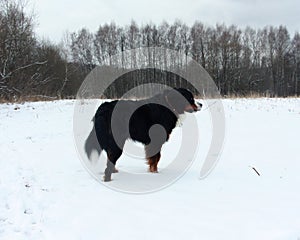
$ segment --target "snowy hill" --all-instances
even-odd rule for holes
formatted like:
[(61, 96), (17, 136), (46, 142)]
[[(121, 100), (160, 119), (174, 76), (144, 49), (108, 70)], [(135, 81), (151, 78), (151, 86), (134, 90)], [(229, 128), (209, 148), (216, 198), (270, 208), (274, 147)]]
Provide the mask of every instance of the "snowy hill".
[[(72, 128), (74, 101), (39, 102), (22, 104), (0, 104), (0, 239), (152, 239), (262, 239), (285, 239), (300, 240), (300, 158), (299, 147), (300, 125), (300, 99), (286, 98), (288, 99), (240, 99), (223, 101), (226, 117), (226, 139), (222, 155), (215, 169), (207, 178), (200, 180), (199, 174), (203, 160), (203, 153), (200, 146), (199, 156), (185, 175), (169, 187), (157, 192), (142, 195), (126, 194), (111, 190), (93, 179), (82, 165), (75, 150)], [(134, 168), (138, 171), (146, 171), (146, 165), (131, 166), (130, 159), (123, 157), (119, 162), (120, 175), (115, 175), (115, 181), (122, 181), (122, 169)], [(197, 113), (197, 121), (203, 122), (201, 144), (205, 150), (206, 138), (209, 134), (208, 119), (205, 111)], [(164, 159), (170, 158), (176, 149), (174, 142), (177, 138), (175, 133), (162, 152), (161, 168), (163, 172)]]

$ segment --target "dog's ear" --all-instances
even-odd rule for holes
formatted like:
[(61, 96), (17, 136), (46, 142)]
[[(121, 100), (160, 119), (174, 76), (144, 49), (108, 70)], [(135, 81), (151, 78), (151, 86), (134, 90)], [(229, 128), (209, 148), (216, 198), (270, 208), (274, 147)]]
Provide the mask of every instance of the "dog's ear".
[(176, 112), (181, 113), (183, 113), (184, 108), (185, 104), (185, 100), (184, 98), (178, 90), (177, 88), (173, 88), (175, 89), (166, 90), (165, 89), (164, 94), (167, 104), (172, 110), (176, 110)]

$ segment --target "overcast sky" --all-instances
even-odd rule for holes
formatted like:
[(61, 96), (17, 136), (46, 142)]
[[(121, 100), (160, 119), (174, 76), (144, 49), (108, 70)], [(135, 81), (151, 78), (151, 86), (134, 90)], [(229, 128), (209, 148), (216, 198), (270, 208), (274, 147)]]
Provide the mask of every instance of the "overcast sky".
[(300, 30), (300, 0), (153, 0), (149, 1), (139, 0), (87, 0), (83, 1), (65, 0), (30, 0), (30, 7), (33, 8), (37, 16), (37, 32), (40, 37), (44, 37), (57, 42), (61, 40), (63, 34), (66, 30), (71, 31), (76, 31), (85, 26), (92, 31), (96, 31), (99, 25), (113, 21), (117, 24), (122, 26), (130, 23), (132, 19), (141, 24), (150, 22), (158, 24), (165, 20), (171, 23), (176, 19), (180, 19), (187, 24), (192, 25), (196, 19), (208, 25), (214, 25), (217, 23), (234, 24), (240, 27), (244, 27), (248, 25), (255, 28), (271, 25), (275, 26), (282, 25), (287, 26), (291, 34)]

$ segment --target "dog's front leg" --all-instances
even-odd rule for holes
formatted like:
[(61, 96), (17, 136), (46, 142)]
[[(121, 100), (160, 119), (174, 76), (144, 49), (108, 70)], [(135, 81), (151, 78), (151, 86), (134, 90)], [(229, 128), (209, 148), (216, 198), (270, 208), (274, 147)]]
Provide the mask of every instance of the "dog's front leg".
[(161, 144), (159, 147), (157, 143), (156, 145), (146, 145), (145, 148), (146, 157), (148, 161), (149, 169), (149, 171), (153, 173), (157, 173), (158, 171), (158, 170), (157, 166), (161, 156), (160, 152), (161, 148)]
[(160, 159), (160, 152), (155, 155), (151, 157), (149, 157), (147, 158), (149, 166), (149, 171), (153, 173), (158, 173), (158, 169), (157, 166)]

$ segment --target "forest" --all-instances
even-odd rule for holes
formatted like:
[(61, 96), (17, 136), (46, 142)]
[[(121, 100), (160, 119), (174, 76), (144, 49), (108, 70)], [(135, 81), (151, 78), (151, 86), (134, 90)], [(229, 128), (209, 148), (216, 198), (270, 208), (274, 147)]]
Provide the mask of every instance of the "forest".
[[(40, 39), (35, 32), (35, 14), (26, 13), (25, 9), (26, 5), (24, 1), (0, 0), (0, 101), (13, 101), (41, 99), (45, 100), (67, 98), (74, 98), (83, 80), (97, 66), (113, 66), (128, 67), (136, 71), (142, 52), (137, 50), (144, 47), (158, 47), (170, 49), (177, 51), (179, 55), (167, 56), (151, 60), (156, 61), (156, 68), (148, 71), (160, 72), (160, 66), (171, 66), (181, 68), (184, 64), (182, 56), (191, 58), (199, 63), (212, 77), (222, 96), (226, 97), (237, 96), (262, 96), (277, 97), (300, 96), (300, 32), (290, 33), (286, 26), (267, 26), (256, 29), (250, 26), (243, 28), (234, 25), (218, 24), (214, 26), (205, 25), (200, 20), (189, 26), (180, 20), (170, 23), (164, 21), (159, 24), (150, 23), (139, 25), (133, 19), (129, 25), (121, 26), (114, 22), (106, 23), (99, 23), (99, 27), (96, 33), (84, 28), (74, 32), (65, 32), (59, 44), (52, 43), (50, 40)], [(142, 70), (136, 77), (132, 77), (132, 87), (139, 85), (146, 81), (150, 74)], [(131, 49), (131, 57), (118, 62), (114, 56)], [(118, 83), (116, 88), (106, 97), (118, 97), (123, 88), (122, 84)], [(168, 81), (171, 86), (173, 81)], [(173, 85), (178, 85), (176, 80)], [(125, 82), (131, 81), (127, 78)]]

